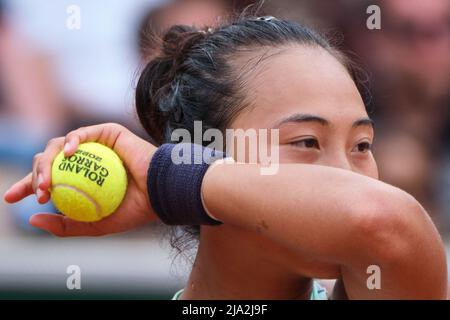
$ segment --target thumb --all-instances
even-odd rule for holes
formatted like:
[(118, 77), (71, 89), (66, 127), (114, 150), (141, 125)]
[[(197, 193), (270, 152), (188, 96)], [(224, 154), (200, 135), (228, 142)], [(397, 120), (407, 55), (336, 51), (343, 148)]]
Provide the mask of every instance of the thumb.
[(65, 216), (57, 214), (44, 213), (40, 213), (34, 215), (30, 217), (29, 222), (32, 226), (39, 228), (59, 237), (89, 236), (100, 236), (105, 234), (92, 223), (75, 221)]

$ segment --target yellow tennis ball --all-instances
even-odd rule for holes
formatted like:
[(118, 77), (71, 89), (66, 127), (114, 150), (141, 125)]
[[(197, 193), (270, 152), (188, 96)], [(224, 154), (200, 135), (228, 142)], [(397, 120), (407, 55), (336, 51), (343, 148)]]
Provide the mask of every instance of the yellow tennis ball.
[(62, 151), (57, 155), (52, 164), (52, 177), (51, 198), (56, 208), (64, 214), (72, 219), (80, 221), (89, 222), (98, 221), (114, 212), (123, 200), (127, 186), (127, 174), (121, 160), (113, 150), (99, 143), (91, 142), (80, 144), (76, 152), (71, 156), (66, 159)]

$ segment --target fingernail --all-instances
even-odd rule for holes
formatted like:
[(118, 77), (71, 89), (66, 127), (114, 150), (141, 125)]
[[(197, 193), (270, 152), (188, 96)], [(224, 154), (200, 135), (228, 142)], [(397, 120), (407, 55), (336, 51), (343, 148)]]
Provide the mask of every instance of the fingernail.
[(9, 190), (7, 191), (3, 194), (3, 200), (7, 202), (8, 202), (7, 197), (8, 199), (8, 194)]
[(68, 141), (66, 144), (65, 142), (64, 149), (64, 153), (65, 153), (69, 152), (70, 148), (70, 144)]
[(43, 195), (43, 191), (41, 189), (37, 189), (36, 194), (37, 199), (39, 200)]
[(32, 215), (29, 219), (29, 223), (32, 225), (34, 225), (34, 222), (36, 219), (35, 215)]
[(37, 183), (39, 189), (40, 187), (43, 182), (43, 178), (41, 174), (39, 174), (38, 176)]

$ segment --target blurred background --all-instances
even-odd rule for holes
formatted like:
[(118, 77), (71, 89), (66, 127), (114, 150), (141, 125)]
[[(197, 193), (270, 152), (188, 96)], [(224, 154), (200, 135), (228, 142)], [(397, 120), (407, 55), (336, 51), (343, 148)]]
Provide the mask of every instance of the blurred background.
[[(254, 1), (224, 0), (69, 0), (0, 0), (0, 194), (31, 170), (32, 155), (43, 150), (49, 138), (62, 135), (77, 127), (110, 121), (119, 122), (146, 139), (134, 111), (134, 89), (139, 71), (150, 56), (142, 33), (151, 28), (163, 29), (173, 24), (213, 25), (228, 15), (249, 5)], [(372, 1), (358, 0), (267, 0), (263, 6), (264, 14), (295, 20), (312, 26), (333, 39), (333, 43), (353, 57), (369, 74), (371, 116), (376, 122), (375, 153), (382, 180), (402, 188), (416, 197), (429, 212), (450, 250), (450, 0), (396, 0)], [(37, 211), (55, 211), (51, 204), (39, 205), (31, 195), (19, 204), (8, 205), (0, 201), (0, 298), (123, 298), (165, 299), (184, 286), (190, 266), (184, 258), (174, 260), (163, 226), (151, 225), (129, 233), (99, 238), (59, 239), (28, 226), (28, 218)], [(79, 265), (82, 275), (81, 290), (68, 290), (66, 285), (68, 265)], [(375, 4), (381, 8), (381, 29), (370, 30), (365, 24), (368, 18), (367, 7)], [(78, 12), (80, 19), (78, 26), (72, 19)]]

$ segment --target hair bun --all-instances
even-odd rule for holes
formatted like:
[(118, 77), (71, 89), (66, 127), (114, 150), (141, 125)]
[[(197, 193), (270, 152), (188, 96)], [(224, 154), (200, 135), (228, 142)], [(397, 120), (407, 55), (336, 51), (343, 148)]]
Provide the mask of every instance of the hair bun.
[(199, 30), (194, 27), (183, 25), (176, 25), (169, 28), (162, 38), (162, 55), (167, 58), (173, 61), (173, 66), (175, 70), (180, 66), (185, 59), (187, 54), (192, 47), (200, 41), (206, 37), (206, 33)]
[(174, 91), (178, 91), (178, 86), (175, 82), (178, 73), (190, 50), (196, 44), (207, 36), (207, 33), (190, 26), (182, 25), (175, 25), (170, 28), (159, 38), (157, 52), (143, 70), (136, 88), (136, 102), (139, 118), (143, 120), (144, 129), (149, 133), (155, 143), (159, 144), (163, 143), (166, 135), (165, 129), (167, 122), (171, 116), (176, 120), (183, 118), (181, 107), (176, 105), (177, 101)]

